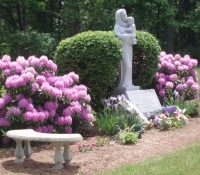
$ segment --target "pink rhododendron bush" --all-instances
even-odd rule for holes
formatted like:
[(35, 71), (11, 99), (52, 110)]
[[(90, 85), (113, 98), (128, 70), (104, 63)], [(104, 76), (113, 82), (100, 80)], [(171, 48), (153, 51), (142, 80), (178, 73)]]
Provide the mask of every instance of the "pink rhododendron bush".
[(159, 70), (156, 74), (155, 76), (157, 81), (156, 88), (158, 94), (162, 102), (170, 100), (170, 98), (181, 100), (189, 100), (196, 99), (198, 96), (198, 91), (199, 87), (198, 82), (197, 72), (195, 69), (198, 63), (196, 59), (192, 59), (189, 55), (184, 55), (186, 56), (182, 57), (178, 54), (174, 56), (170, 54), (166, 54), (165, 52), (161, 52), (159, 56), (160, 60), (159, 66)]
[(1, 73), (0, 78), (1, 87), (5, 89), (5, 91), (0, 99), (0, 124), (2, 140), (1, 142), (5, 144), (9, 142), (8, 138), (4, 136), (5, 132), (10, 129), (31, 128), (39, 132), (49, 133), (53, 132), (64, 133), (70, 133), (76, 130), (79, 126), (88, 125), (93, 119), (93, 115), (91, 112), (91, 108), (89, 104), (90, 100), (90, 96), (87, 93), (87, 87), (83, 85), (78, 85), (79, 76), (72, 72), (63, 76), (56, 76), (57, 65), (52, 60), (48, 60), (47, 56), (41, 56), (39, 59), (34, 56), (30, 56), (27, 60), (23, 57), (18, 57), (15, 61), (11, 61), (10, 56), (4, 55), (0, 62), (0, 69)]

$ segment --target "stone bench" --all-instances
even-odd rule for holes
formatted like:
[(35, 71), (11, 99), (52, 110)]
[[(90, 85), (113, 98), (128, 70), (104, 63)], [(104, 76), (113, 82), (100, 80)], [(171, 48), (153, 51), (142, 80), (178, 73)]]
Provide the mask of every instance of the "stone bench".
[[(34, 130), (30, 129), (23, 129), (19, 130), (12, 130), (8, 131), (6, 135), (16, 141), (16, 146), (15, 153), (16, 159), (13, 163), (22, 163), (24, 160), (23, 158), (25, 154), (25, 160), (26, 160), (29, 159), (32, 153), (31, 147), (30, 145), (30, 141), (47, 142), (51, 142), (54, 147), (55, 145), (55, 149), (54, 162), (57, 164), (52, 168), (56, 169), (60, 169), (64, 167), (62, 164), (64, 160), (65, 161), (65, 165), (71, 165), (72, 155), (70, 151), (70, 143), (82, 141), (83, 139), (81, 135), (79, 134), (57, 134), (43, 133), (35, 132)], [(63, 144), (64, 148), (63, 154), (61, 148)], [(22, 147), (22, 143), (24, 140), (24, 150)]]

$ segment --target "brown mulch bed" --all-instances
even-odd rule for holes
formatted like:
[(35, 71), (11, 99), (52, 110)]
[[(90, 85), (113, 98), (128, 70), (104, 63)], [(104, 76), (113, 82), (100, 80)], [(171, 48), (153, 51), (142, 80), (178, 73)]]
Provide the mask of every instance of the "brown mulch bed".
[(90, 137), (86, 138), (81, 142), (71, 145), (71, 150), (73, 158), (72, 162), (74, 166), (66, 166), (60, 170), (55, 170), (51, 168), (54, 166), (54, 148), (49, 144), (36, 144), (33, 148), (33, 153), (30, 160), (25, 161), (21, 164), (14, 164), (13, 161), (15, 160), (14, 153), (14, 148), (4, 149), (0, 148), (0, 174), (4, 175), (9, 174), (18, 174), (23, 175), (27, 174), (32, 175), (48, 175), (52, 174), (63, 175), (78, 175), (76, 174), (85, 175), (90, 175), (96, 172), (102, 171), (108, 169), (113, 169), (120, 166), (124, 164), (141, 162), (150, 157), (156, 156), (160, 154), (164, 154), (184, 147), (195, 142), (196, 140), (200, 140), (200, 118), (190, 118), (188, 124), (184, 128), (176, 129), (171, 129), (166, 131), (162, 131), (159, 129), (153, 129), (145, 131), (142, 135), (142, 138), (138, 140), (137, 144), (133, 145), (123, 145), (119, 143), (110, 144), (103, 147), (95, 147), (92, 151), (88, 151), (84, 153), (79, 152), (77, 147), (84, 144), (86, 145), (91, 144), (97, 142), (95, 137)]

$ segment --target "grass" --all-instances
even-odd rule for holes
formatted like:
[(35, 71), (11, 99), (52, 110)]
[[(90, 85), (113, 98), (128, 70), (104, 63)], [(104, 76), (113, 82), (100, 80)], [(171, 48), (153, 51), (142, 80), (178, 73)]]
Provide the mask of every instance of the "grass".
[(194, 144), (180, 150), (171, 152), (171, 153), (150, 158), (143, 162), (135, 164), (131, 164), (119, 167), (114, 170), (105, 171), (100, 173), (95, 174), (98, 175), (200, 175), (200, 168), (199, 164), (200, 160), (200, 141), (196, 141)]
[(200, 84), (200, 65), (198, 65), (195, 70), (197, 71), (198, 77), (198, 84)]

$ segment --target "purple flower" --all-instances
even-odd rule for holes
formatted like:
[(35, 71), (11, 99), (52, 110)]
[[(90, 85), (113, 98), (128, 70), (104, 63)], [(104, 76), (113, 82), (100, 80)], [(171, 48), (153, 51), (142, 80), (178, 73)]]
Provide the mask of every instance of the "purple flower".
[(59, 98), (63, 97), (62, 96), (62, 91), (56, 88), (52, 87), (51, 86), (49, 92), (51, 96)]
[(35, 129), (35, 131), (40, 132), (42, 133), (43, 131), (43, 129), (40, 125), (39, 127)]
[(198, 62), (196, 59), (192, 59), (190, 60), (194, 67), (197, 66)]
[(33, 75), (37, 75), (37, 73), (33, 67), (27, 67), (24, 72), (25, 73), (29, 72), (33, 74)]
[(34, 107), (32, 103), (28, 103), (26, 107), (26, 110), (31, 112), (32, 111), (34, 110)]
[(51, 133), (55, 130), (54, 129), (53, 125), (48, 125), (47, 128), (48, 128), (48, 132)]
[(45, 56), (41, 56), (39, 59), (40, 64), (46, 66), (48, 62), (48, 58)]
[(177, 74), (173, 74), (169, 76), (170, 81), (174, 81), (178, 79), (178, 78)]
[(162, 89), (162, 85), (158, 84), (156, 84), (156, 90), (159, 91)]
[(9, 137), (5, 136), (3, 138), (2, 136), (2, 141), (5, 145), (9, 143), (11, 140)]
[(159, 73), (158, 72), (153, 76), (158, 79), (159, 77)]
[(44, 121), (46, 117), (45, 118), (45, 113), (43, 112), (38, 112), (39, 120), (40, 121)]
[(184, 90), (184, 88), (182, 84), (178, 84), (176, 87), (177, 90), (180, 91)]
[(11, 125), (11, 121), (5, 118), (0, 118), (0, 126), (1, 126), (4, 127), (2, 126), (6, 127)]
[(176, 106), (167, 106), (162, 108), (162, 112), (165, 113), (171, 114), (175, 112), (177, 108)]
[(28, 82), (33, 80), (34, 79), (34, 75), (30, 72), (29, 72), (22, 74), (21, 77), (22, 78), (24, 82), (27, 82), (25, 84)]
[(4, 98), (0, 98), (0, 108), (3, 108), (5, 106), (5, 102)]
[(22, 99), (18, 102), (18, 105), (22, 108), (26, 108), (27, 107), (29, 103), (27, 99), (24, 98)]
[(49, 60), (46, 65), (46, 67), (48, 67), (49, 68), (55, 72), (57, 69), (57, 65), (51, 60)]
[(196, 91), (200, 88), (199, 87), (198, 83), (196, 83), (192, 85), (191, 88), (192, 90)]
[(162, 97), (164, 97), (166, 93), (165, 89), (161, 89), (159, 92), (159, 95)]
[(177, 58), (175, 59), (178, 60), (182, 57), (178, 54), (177, 54), (173, 57)]
[(45, 109), (49, 111), (57, 109), (58, 105), (58, 103), (53, 101), (51, 102), (46, 102), (44, 105)]
[(49, 92), (51, 87), (48, 82), (44, 82), (41, 87), (42, 90), (46, 92)]
[(172, 82), (166, 82), (166, 88), (173, 88), (173, 86), (174, 86)]
[(32, 91), (35, 92), (39, 90), (39, 84), (38, 84), (34, 82), (32, 85)]
[(2, 57), (2, 61), (5, 62), (10, 62), (11, 60), (11, 59), (9, 55), (5, 55)]
[(20, 101), (20, 100), (24, 98), (24, 95), (23, 94), (19, 94), (16, 96), (16, 100)]
[(89, 94), (84, 97), (85, 101), (90, 102), (91, 100), (91, 98)]
[(5, 104), (6, 104), (10, 103), (12, 100), (12, 98), (10, 94), (6, 93), (6, 95), (5, 93), (3, 97)]
[(164, 85), (166, 83), (164, 78), (160, 78), (159, 80), (158, 78), (158, 81), (160, 85)]
[(0, 112), (0, 118), (1, 118), (5, 117), (7, 110), (5, 109), (1, 109)]
[(59, 80), (55, 82), (54, 85), (55, 87), (59, 89), (63, 89), (64, 87), (64, 82), (60, 80)]
[(4, 74), (6, 76), (10, 76), (11, 74), (11, 73), (10, 69), (5, 69)]
[(177, 70), (178, 68), (178, 71), (183, 71), (183, 66), (178, 66)]
[(37, 82), (40, 86), (41, 85), (45, 82), (46, 82), (46, 78), (44, 76), (40, 75), (39, 74), (36, 78), (36, 84)]
[(182, 67), (184, 71), (190, 70), (189, 69), (189, 67), (187, 65), (183, 65)]
[(50, 110), (49, 113), (50, 118), (51, 117), (54, 117), (56, 114), (56, 110), (52, 109), (54, 110)]
[(79, 80), (79, 76), (73, 72), (70, 72), (68, 75), (69, 77), (73, 79), (73, 81), (78, 81)]
[(175, 60), (174, 65), (177, 67), (181, 66), (181, 62), (180, 61), (176, 61)]
[(48, 133), (48, 128), (46, 126), (42, 126), (42, 132), (44, 133)]
[(167, 68), (168, 69), (173, 72), (175, 69), (174, 65), (171, 63), (169, 62), (168, 61), (166, 66)]
[(18, 108), (14, 106), (11, 106), (11, 113), (16, 116), (19, 116), (21, 114), (21, 110)]
[(197, 71), (195, 69), (191, 69), (190, 72), (192, 76), (196, 77), (197, 75)]
[(27, 121), (31, 121), (33, 117), (32, 112), (28, 111), (24, 113), (24, 119)]
[(69, 127), (65, 128), (65, 133), (69, 134), (72, 133), (72, 127), (71, 126), (67, 126)]
[(165, 51), (161, 51), (160, 56), (161, 57), (166, 56), (167, 55)]
[(73, 108), (70, 106), (66, 108), (62, 111), (62, 115), (66, 116), (69, 115), (71, 116), (73, 113)]
[(162, 119), (161, 119), (157, 116), (155, 116), (154, 123), (156, 126), (161, 126), (161, 123)]
[(193, 79), (188, 79), (186, 82), (187, 87), (188, 86), (191, 86), (195, 83)]
[(16, 61), (17, 63), (23, 67), (24, 67), (28, 66), (28, 62), (27, 59), (26, 61), (24, 57), (20, 56), (16, 59)]
[(72, 120), (71, 116), (67, 115), (69, 116), (65, 116), (64, 118), (65, 124), (70, 125), (72, 124)]

